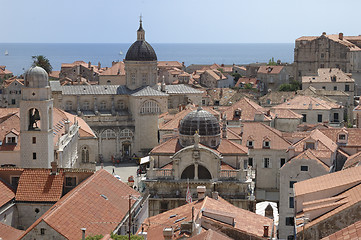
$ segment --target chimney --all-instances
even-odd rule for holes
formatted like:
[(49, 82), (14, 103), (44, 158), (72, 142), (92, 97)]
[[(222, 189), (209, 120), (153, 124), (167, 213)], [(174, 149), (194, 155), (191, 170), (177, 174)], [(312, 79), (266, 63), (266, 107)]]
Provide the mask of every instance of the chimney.
[(88, 68), (91, 68), (91, 62), (89, 60), (88, 64)]
[(326, 32), (323, 32), (322, 35), (326, 35)]
[(70, 121), (69, 120), (65, 120), (64, 122), (65, 126), (65, 134), (68, 134), (69, 132), (70, 125)]
[(58, 162), (55, 161), (51, 162), (51, 166), (52, 170), (51, 171), (51, 175), (56, 175), (57, 173), (57, 163)]
[(101, 64), (102, 63), (98, 62), (98, 70), (102, 69), (101, 68)]
[(172, 240), (173, 234), (173, 228), (169, 227), (171, 228), (164, 228), (163, 230), (163, 234), (164, 240)]
[(219, 195), (217, 191), (213, 191), (215, 192), (212, 192), (212, 198), (216, 200), (218, 200), (218, 197)]
[(113, 66), (117, 63), (115, 61), (112, 61), (112, 66)]
[(268, 225), (264, 225), (263, 227), (264, 233), (263, 232), (263, 237), (269, 237), (269, 226)]
[(206, 187), (204, 186), (197, 186), (198, 200), (203, 200), (205, 197)]
[(81, 228), (82, 234), (82, 240), (85, 240), (85, 236), (86, 228)]
[(343, 40), (343, 33), (339, 33), (339, 39), (342, 40)]

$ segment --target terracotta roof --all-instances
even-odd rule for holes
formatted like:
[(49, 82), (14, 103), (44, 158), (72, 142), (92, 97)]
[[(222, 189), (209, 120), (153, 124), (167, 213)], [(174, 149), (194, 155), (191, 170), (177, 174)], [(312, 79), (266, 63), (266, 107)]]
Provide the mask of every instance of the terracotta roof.
[[(325, 194), (321, 194), (325, 197), (323, 199), (327, 200), (330, 199), (330, 203), (326, 204), (321, 202), (319, 205), (315, 204), (313, 208), (317, 209), (317, 207), (324, 208), (324, 214), (319, 215), (307, 224), (305, 226), (306, 229), (311, 227), (320, 222), (325, 221), (332, 216), (343, 211), (360, 202), (361, 200), (361, 184), (354, 185), (356, 183), (349, 181), (354, 178), (354, 173), (344, 170), (339, 172), (328, 174), (318, 177), (309, 180), (318, 180), (321, 181), (327, 179), (333, 187), (337, 187), (333, 183), (340, 181), (345, 184), (339, 184), (338, 186), (343, 185), (336, 194), (327, 187), (319, 189), (321, 188), (315, 187), (320, 191), (328, 191), (328, 193), (333, 195), (328, 196)], [(333, 198), (338, 197), (344, 200), (335, 200), (331, 201), (333, 196)], [(300, 217), (304, 213), (302, 212), (298, 214), (297, 213), (296, 218)], [(297, 227), (297, 232), (302, 231), (302, 227)], [(322, 184), (327, 186), (327, 181)], [(343, 173), (340, 175), (335, 175), (338, 173)], [(352, 169), (361, 168), (357, 167), (355, 168), (350, 168)], [(356, 174), (360, 175), (360, 171)], [(345, 177), (346, 181), (342, 179)], [(298, 183), (296, 183), (295, 186), (296, 187)], [(331, 206), (332, 203), (335, 206)], [(312, 211), (312, 209), (309, 210)]]
[(303, 110), (327, 110), (343, 108), (341, 105), (331, 102), (323, 100), (319, 98), (308, 96), (303, 96), (297, 95), (292, 99), (288, 101), (273, 107), (273, 109), (282, 109)]
[(283, 67), (284, 66), (266, 66), (262, 65), (264, 66), (260, 66), (257, 73), (260, 74), (278, 74), (282, 71)]
[(3, 240), (18, 240), (20, 236), (25, 232), (17, 229), (7, 225), (1, 222), (0, 223), (0, 238)]
[(327, 171), (329, 171), (331, 165), (327, 164), (315, 155), (313, 150), (308, 149), (293, 158), (286, 162), (282, 167), (289, 164), (295, 160), (300, 159), (306, 160), (315, 161), (323, 167)]
[(257, 83), (257, 79), (255, 78), (241, 77), (241, 79), (240, 77), (235, 85), (235, 87), (240, 87), (240, 84), (247, 84), (251, 83), (252, 85), (256, 85)]
[(183, 67), (182, 63), (181, 63), (177, 61), (158, 61), (158, 65), (157, 66), (161, 68), (164, 67), (172, 67), (170, 68), (174, 67), (181, 68)]
[[(229, 213), (234, 217), (235, 223), (234, 230), (253, 236), (262, 237), (263, 235), (263, 226), (265, 225), (272, 226), (273, 220), (243, 209), (236, 207), (220, 197), (216, 200), (208, 197), (202, 200), (193, 202), (151, 217), (144, 221), (145, 225), (144, 230), (147, 234), (147, 239), (163, 239), (163, 229), (166, 227), (171, 227), (174, 229), (178, 229), (182, 222), (191, 221), (192, 213), (192, 207), (194, 207), (194, 212), (195, 220), (202, 218), (202, 210), (208, 209), (207, 210)], [(178, 231), (175, 230), (174, 239), (178, 239), (180, 236)], [(221, 222), (217, 221), (217, 224), (221, 225)], [(233, 228), (230, 224), (227, 226)]]
[(334, 152), (336, 151), (338, 147), (336, 143), (329, 138), (319, 130), (315, 128), (310, 134), (310, 135), (304, 138), (293, 145), (295, 147), (295, 151), (298, 152), (303, 152), (303, 151), (305, 147), (305, 143), (310, 142), (310, 141), (318, 144), (315, 144), (315, 148), (317, 145), (317, 150), (322, 150)]
[[(253, 143), (254, 149), (262, 149), (263, 147), (263, 142), (265, 137), (267, 137), (270, 141), (270, 149), (288, 149), (288, 148), (291, 144), (284, 138), (283, 137), (281, 132), (269, 126), (259, 122), (246, 122), (242, 124), (244, 125), (243, 129), (242, 140), (243, 138), (242, 145), (247, 147), (247, 143), (248, 139), (252, 139)], [(232, 129), (236, 131), (236, 128), (232, 128)]]
[[(356, 38), (357, 39), (359, 37), (345, 36), (344, 35), (343, 39), (339, 39), (339, 34), (333, 34), (331, 35), (321, 35), (321, 37), (325, 37), (330, 39), (343, 45), (347, 47), (351, 51), (361, 51), (361, 49), (356, 45), (347, 40), (348, 39), (352, 40), (352, 38)], [(312, 41), (318, 38), (320, 38), (320, 36), (304, 36), (297, 39), (296, 38), (296, 42), (301, 41)]]
[[(51, 169), (24, 169), (23, 173), (20, 176), (19, 182), (15, 198), (17, 202), (18, 201), (39, 202), (55, 202), (59, 200), (62, 195), (64, 179), (64, 175), (61, 169), (57, 175), (51, 175)], [(36, 179), (36, 181), (33, 180)]]
[(234, 170), (236, 169), (226, 163), (222, 161), (221, 162), (221, 170)]
[(99, 75), (104, 76), (112, 76), (121, 75), (125, 75), (125, 71), (124, 66), (125, 68), (124, 62), (117, 62), (109, 68), (100, 73)]
[[(336, 68), (319, 68), (318, 71), (318, 76), (303, 76), (302, 79), (302, 83), (311, 83), (326, 82), (330, 83), (334, 82), (338, 83), (339, 82), (350, 83), (354, 83), (355, 81), (347, 75), (340, 69)], [(333, 77), (335, 77), (335, 78), (333, 82)]]
[(213, 229), (208, 229), (208, 230), (201, 233), (197, 235), (190, 238), (188, 239), (191, 240), (230, 240), (233, 238), (230, 238), (227, 236), (212, 230)]
[(228, 127), (227, 130), (227, 139), (230, 140), (242, 140), (242, 138), (238, 133), (231, 129), (233, 129), (232, 127)]
[[(10, 201), (15, 198), (15, 194), (13, 190), (4, 182), (1, 179), (0, 182), (0, 208), (4, 205)], [(0, 236), (1, 238), (1, 233)]]
[(272, 91), (263, 96), (259, 98), (260, 104), (263, 106), (272, 106), (276, 105), (281, 104), (291, 99), (295, 96), (295, 92), (294, 91), (290, 92), (276, 91)]
[[(70, 240), (80, 240), (83, 234), (78, 229), (86, 227), (86, 236), (102, 234), (108, 234), (116, 228), (128, 213), (128, 197), (130, 194), (135, 197), (140, 197), (139, 193), (114, 177), (113, 175), (102, 169), (96, 172), (67, 194), (56, 203), (33, 224), (27, 229), (23, 237), (37, 226), (42, 220), (66, 238)], [(136, 202), (132, 199), (132, 205)]]
[(356, 147), (354, 146), (361, 147), (361, 129), (359, 128), (341, 128), (343, 129), (337, 128), (330, 128), (328, 129), (319, 129), (319, 131), (320, 131), (333, 141), (336, 142), (338, 142), (338, 134), (344, 132), (342, 131), (346, 131), (347, 133), (347, 145), (345, 145), (349, 147), (351, 146)]
[(361, 239), (361, 221), (358, 221), (326, 237), (321, 239), (322, 240), (346, 240), (357, 239)]
[(266, 115), (266, 109), (265, 109), (256, 103), (245, 97), (240, 100), (229, 107), (222, 113), (226, 115), (226, 119), (229, 120), (236, 120), (240, 119), (236, 117), (234, 115), (235, 110), (238, 109), (242, 110), (241, 113), (241, 117), (242, 121), (254, 121), (254, 116), (255, 118), (256, 113), (260, 113), (264, 115), (265, 122), (266, 121), (270, 121), (271, 119), (270, 117)]
[(56, 78), (58, 79), (59, 77), (60, 71), (52, 71), (49, 75), (49, 77)]
[(343, 186), (354, 186), (359, 183), (361, 183), (361, 167), (355, 167), (332, 173), (318, 177), (309, 179), (301, 182), (296, 183), (294, 191), (296, 197), (302, 195), (309, 194), (322, 191), (326, 191), (332, 189)]
[(277, 118), (286, 119), (302, 119), (303, 117), (302, 115), (295, 112), (289, 109), (275, 109), (271, 112), (273, 112)]
[(217, 148), (217, 151), (221, 153), (222, 155), (226, 155), (231, 154), (231, 155), (240, 154), (248, 154), (248, 148), (246, 147), (231, 141), (227, 139), (222, 138), (220, 144)]
[(179, 151), (182, 147), (180, 144), (178, 140), (178, 138), (173, 138), (153, 148), (150, 153), (153, 154), (173, 154)]
[(20, 132), (20, 120), (19, 113), (14, 111), (19, 110), (17, 109), (11, 109), (1, 108), (0, 111), (0, 115), (2, 116), (0, 119), (0, 141), (2, 141), (2, 145), (0, 147), (0, 151), (20, 151), (20, 137), (18, 137), (17, 142), (17, 144), (13, 143), (6, 143), (6, 135), (12, 130), (16, 130), (14, 131)]
[(361, 162), (361, 152), (358, 152), (354, 154), (348, 157), (348, 158), (344, 164), (343, 169), (345, 169), (353, 167), (359, 166)]
[(19, 79), (13, 78), (11, 79), (5, 80), (3, 81), (3, 85), (5, 88), (9, 87), (12, 83), (16, 82), (17, 83), (21, 86), (25, 85), (24, 84), (24, 80), (23, 79)]

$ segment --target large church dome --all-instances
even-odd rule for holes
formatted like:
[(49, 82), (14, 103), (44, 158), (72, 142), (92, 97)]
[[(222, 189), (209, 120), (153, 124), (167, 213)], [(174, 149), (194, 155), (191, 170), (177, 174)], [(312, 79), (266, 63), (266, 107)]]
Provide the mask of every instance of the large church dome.
[(25, 85), (26, 87), (35, 88), (44, 88), (48, 86), (49, 86), (48, 75), (46, 71), (42, 68), (37, 66), (33, 67), (32, 67), (26, 71), (25, 76)]
[(157, 59), (156, 53), (150, 44), (144, 40), (136, 40), (138, 41), (134, 42), (128, 50), (125, 60), (130, 61), (156, 61)]
[(200, 142), (205, 145), (212, 147), (217, 147), (220, 142), (220, 127), (218, 119), (215, 116), (199, 107), (197, 110), (191, 112), (184, 117), (180, 122), (179, 128), (180, 142), (182, 146), (186, 146), (190, 145), (194, 143), (194, 135), (197, 131), (200, 137)]
[(125, 59), (127, 61), (156, 61), (157, 57), (155, 52), (151, 45), (149, 43), (145, 41), (145, 32), (143, 28), (142, 27), (142, 21), (140, 18), (140, 25), (138, 30), (137, 31), (137, 41), (133, 43), (129, 49), (128, 50)]

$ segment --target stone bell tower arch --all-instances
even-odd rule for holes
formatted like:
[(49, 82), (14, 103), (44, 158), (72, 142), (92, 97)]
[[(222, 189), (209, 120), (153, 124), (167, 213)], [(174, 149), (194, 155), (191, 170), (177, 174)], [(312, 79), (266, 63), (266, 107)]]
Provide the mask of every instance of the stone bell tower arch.
[(53, 126), (53, 100), (51, 97), (51, 90), (49, 84), (47, 71), (40, 67), (32, 67), (25, 73), (25, 85), (22, 91), (22, 97), (20, 103), (20, 126), (21, 156), (21, 168), (50, 168), (51, 163), (54, 159)]

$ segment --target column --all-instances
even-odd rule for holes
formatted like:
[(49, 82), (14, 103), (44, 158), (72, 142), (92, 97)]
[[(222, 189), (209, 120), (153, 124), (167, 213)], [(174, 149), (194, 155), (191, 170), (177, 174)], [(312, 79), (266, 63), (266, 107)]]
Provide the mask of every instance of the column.
[(76, 105), (77, 103), (77, 114), (80, 115), (81, 115), (81, 113), (80, 108), (81, 110), (80, 103), (80, 96), (77, 96)]
[(195, 163), (194, 166), (194, 180), (198, 180), (198, 163)]
[(96, 96), (93, 97), (94, 101), (94, 108), (93, 109), (96, 115), (98, 115), (99, 114), (97, 104), (97, 100)]

